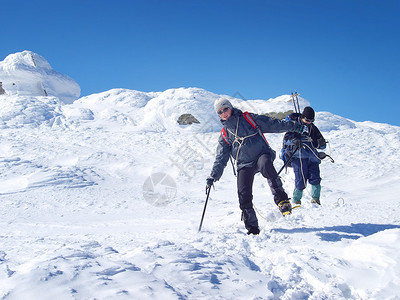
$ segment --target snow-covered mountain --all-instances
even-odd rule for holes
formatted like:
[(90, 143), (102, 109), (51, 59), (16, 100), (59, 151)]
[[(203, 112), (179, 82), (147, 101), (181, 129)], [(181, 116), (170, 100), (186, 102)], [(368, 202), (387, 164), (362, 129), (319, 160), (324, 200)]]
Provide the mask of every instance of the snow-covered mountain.
[[(37, 95), (24, 87), (25, 94), (11, 93), (7, 85), (3, 85), (7, 93), (0, 97), (0, 297), (6, 299), (273, 299), (400, 299), (400, 239), (399, 170), (400, 127), (370, 122), (357, 122), (326, 112), (317, 112), (316, 124), (329, 142), (328, 152), (336, 162), (322, 161), (322, 207), (312, 206), (306, 191), (303, 207), (294, 211), (290, 216), (282, 217), (274, 204), (267, 184), (261, 176), (256, 176), (254, 187), (254, 200), (262, 230), (259, 236), (247, 236), (240, 218), (235, 181), (231, 166), (227, 166), (224, 175), (211, 192), (202, 231), (197, 233), (205, 199), (205, 180), (212, 166), (220, 125), (213, 109), (213, 101), (221, 96), (198, 88), (182, 88), (150, 93), (123, 89), (115, 89), (81, 98), (68, 104), (56, 96)], [(266, 100), (247, 100), (226, 96), (239, 108), (259, 113), (288, 111), (293, 106), (288, 95)], [(285, 188), (290, 194), (295, 184), (292, 170), (282, 173)], [(266, 134), (271, 146), (278, 152), (284, 134)], [(190, 114), (198, 120), (199, 124), (181, 125), (176, 121), (182, 114)], [(300, 107), (311, 105), (306, 99), (300, 98)], [(277, 158), (275, 165), (279, 169), (283, 163)]]
[(79, 98), (80, 94), (80, 87), (73, 79), (52, 69), (52, 68), (45, 58), (31, 51), (25, 51), (9, 55), (2, 61), (0, 61), (0, 82), (2, 82), (2, 89), (9, 95), (38, 96), (55, 96), (65, 103), (71, 103)]

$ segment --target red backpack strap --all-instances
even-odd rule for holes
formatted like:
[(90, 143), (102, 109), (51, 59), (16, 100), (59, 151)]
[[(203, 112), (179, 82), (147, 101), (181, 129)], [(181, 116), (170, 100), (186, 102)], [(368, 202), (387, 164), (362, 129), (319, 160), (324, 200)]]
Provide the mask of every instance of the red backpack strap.
[(243, 114), (243, 116), (250, 125), (255, 129), (257, 129), (257, 125), (256, 123), (248, 111), (245, 111)]
[(229, 145), (230, 145), (228, 141), (227, 132), (226, 134), (225, 126), (221, 131), (221, 135), (225, 142)]
[(258, 130), (258, 131), (260, 135), (269, 146), (269, 144), (267, 140), (261, 131), (258, 127), (257, 123), (254, 120), (248, 111), (244, 111), (246, 112), (243, 112), (243, 116), (248, 123), (255, 129)]

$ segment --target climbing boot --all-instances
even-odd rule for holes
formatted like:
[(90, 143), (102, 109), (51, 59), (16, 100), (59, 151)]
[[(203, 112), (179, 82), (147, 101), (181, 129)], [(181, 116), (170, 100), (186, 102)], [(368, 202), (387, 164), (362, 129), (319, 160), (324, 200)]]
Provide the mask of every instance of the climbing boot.
[(291, 214), (292, 208), (291, 204), (289, 200), (283, 200), (278, 203), (278, 207), (283, 216), (290, 214)]

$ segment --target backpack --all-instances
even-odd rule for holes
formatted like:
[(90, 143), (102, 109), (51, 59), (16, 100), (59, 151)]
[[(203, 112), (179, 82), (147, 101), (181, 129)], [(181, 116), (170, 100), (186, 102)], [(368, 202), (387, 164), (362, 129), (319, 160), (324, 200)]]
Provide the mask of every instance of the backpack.
[[(253, 128), (257, 130), (259, 134), (263, 139), (266, 143), (268, 146), (269, 144), (263, 133), (261, 131), (257, 124), (252, 117), (248, 111), (246, 111), (242, 113), (242, 114), (245, 119)], [(225, 127), (223, 127), (221, 131), (221, 135), (224, 141), (229, 145), (229, 144)]]
[[(294, 132), (288, 132), (284, 134), (283, 142), (281, 152), (279, 157), (283, 160), (284, 164), (288, 163), (287, 164), (287, 167), (292, 167), (291, 162), (293, 159), (292, 157), (294, 148), (293, 145), (288, 145), (292, 142), (289, 142), (294, 139), (296, 135), (296, 133)], [(291, 160), (288, 162), (289, 158)]]
[[(287, 162), (287, 167), (292, 167), (291, 162), (294, 159), (290, 157), (293, 155), (294, 147), (291, 141), (295, 139), (297, 137), (298, 133), (292, 132), (286, 132), (283, 138), (283, 140), (281, 152), (279, 157), (280, 157), (286, 165)], [(302, 114), (298, 113), (292, 113), (285, 118), (286, 120), (290, 120), (294, 121), (298, 119), (298, 117)], [(288, 162), (289, 158), (291, 160)]]

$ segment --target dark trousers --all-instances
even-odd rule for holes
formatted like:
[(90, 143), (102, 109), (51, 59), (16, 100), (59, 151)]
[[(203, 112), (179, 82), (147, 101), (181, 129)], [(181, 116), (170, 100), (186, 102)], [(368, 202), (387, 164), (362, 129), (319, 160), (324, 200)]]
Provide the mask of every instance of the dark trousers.
[(295, 176), (295, 188), (299, 190), (305, 190), (307, 181), (312, 185), (318, 185), (321, 181), (319, 165), (319, 162), (314, 162), (307, 158), (297, 158), (292, 161), (292, 165)]
[(276, 204), (283, 200), (287, 200), (288, 197), (282, 186), (282, 183), (273, 165), (273, 160), (269, 154), (262, 154), (259, 158), (254, 166), (241, 168), (237, 174), (237, 187), (240, 207), (243, 213), (243, 219), (247, 228), (249, 227), (258, 226), (257, 218), (253, 208), (253, 195), (252, 190), (255, 174), (259, 172), (266, 178), (269, 186), (274, 197), (274, 200)]

